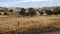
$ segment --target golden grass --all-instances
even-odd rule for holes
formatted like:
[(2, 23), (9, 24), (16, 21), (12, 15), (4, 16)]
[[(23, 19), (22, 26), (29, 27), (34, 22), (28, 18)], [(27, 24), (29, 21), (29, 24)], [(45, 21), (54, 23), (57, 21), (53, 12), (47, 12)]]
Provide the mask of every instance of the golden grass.
[[(12, 31), (25, 32), (42, 32), (49, 31), (60, 30), (60, 16), (38, 16), (36, 17), (26, 17), (14, 18), (8, 18), (10, 17), (6, 18), (7, 17), (0, 18), (0, 32), (4, 32), (2, 33)], [(19, 25), (18, 27), (18, 23), (19, 21)]]

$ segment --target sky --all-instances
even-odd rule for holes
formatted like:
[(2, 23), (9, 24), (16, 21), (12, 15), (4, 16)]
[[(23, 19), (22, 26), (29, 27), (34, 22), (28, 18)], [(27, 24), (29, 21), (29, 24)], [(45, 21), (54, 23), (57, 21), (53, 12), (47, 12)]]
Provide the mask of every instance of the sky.
[(45, 7), (56, 6), (60, 6), (60, 0), (0, 0), (0, 7), (25, 7), (23, 8), (32, 7), (39, 7), (37, 8), (41, 7)]

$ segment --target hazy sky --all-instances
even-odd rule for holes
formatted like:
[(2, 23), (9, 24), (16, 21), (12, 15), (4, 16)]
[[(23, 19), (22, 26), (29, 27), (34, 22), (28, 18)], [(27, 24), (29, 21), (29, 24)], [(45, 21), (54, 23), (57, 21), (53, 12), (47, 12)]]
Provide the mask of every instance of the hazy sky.
[(0, 0), (0, 6), (5, 7), (38, 7), (51, 6), (60, 6), (60, 0)]

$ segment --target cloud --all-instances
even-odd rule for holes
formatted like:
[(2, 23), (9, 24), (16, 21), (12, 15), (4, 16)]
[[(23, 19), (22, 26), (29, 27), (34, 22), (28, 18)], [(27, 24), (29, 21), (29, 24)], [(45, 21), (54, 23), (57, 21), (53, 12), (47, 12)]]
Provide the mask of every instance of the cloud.
[(19, 3), (19, 4), (22, 3), (20, 4), (25, 3), (31, 2), (34, 3), (44, 1), (42, 2), (47, 1), (54, 1), (52, 0), (14, 0), (16, 1), (12, 0), (12, 2), (7, 1), (9, 2), (0, 2), (0, 6), (13, 6)]
[(22, 0), (25, 1), (34, 1), (32, 2), (37, 1), (53, 1), (51, 0)]
[(16, 0), (18, 1), (8, 2), (0, 2), (0, 4), (9, 4), (20, 3), (31, 2), (36, 2), (47, 1), (53, 1), (51, 0)]
[(21, 0), (23, 1), (13, 2), (11, 3), (20, 3), (31, 2), (36, 2), (47, 1), (53, 1), (51, 0)]

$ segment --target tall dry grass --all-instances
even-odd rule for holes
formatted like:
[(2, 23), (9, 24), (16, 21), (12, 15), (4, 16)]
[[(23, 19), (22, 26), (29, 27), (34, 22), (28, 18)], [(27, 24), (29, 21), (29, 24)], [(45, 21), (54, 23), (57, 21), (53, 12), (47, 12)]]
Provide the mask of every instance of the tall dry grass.
[[(25, 33), (32, 32), (40, 32), (40, 33), (42, 32), (46, 32), (51, 31), (49, 32), (53, 31), (57, 31), (60, 30), (60, 17), (58, 16), (40, 16), (38, 17), (31, 17), (19, 18), (0, 18), (0, 33), (10, 33), (8, 34), (12, 33), (16, 33), (17, 32), (22, 33), (27, 32)], [(19, 21), (19, 26), (18, 24)]]

